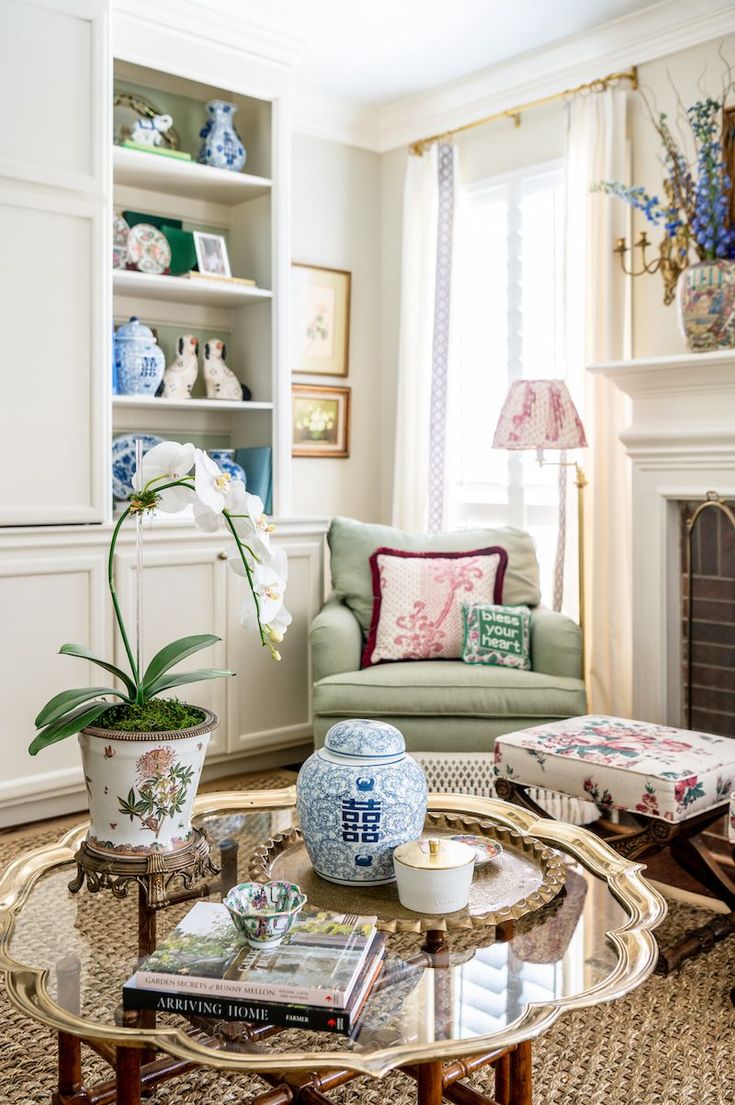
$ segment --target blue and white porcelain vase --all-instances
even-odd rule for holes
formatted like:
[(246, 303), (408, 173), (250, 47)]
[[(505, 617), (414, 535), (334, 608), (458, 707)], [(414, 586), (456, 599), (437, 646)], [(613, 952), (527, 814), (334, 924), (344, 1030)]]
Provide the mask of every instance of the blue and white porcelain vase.
[(315, 872), (328, 881), (347, 885), (382, 884), (394, 881), (393, 851), (400, 844), (418, 838), (423, 830), (427, 803), (427, 783), (421, 768), (406, 752), (404, 737), (394, 726), (380, 721), (353, 719), (337, 723), (327, 733), (324, 746), (313, 753), (302, 766), (297, 783), (297, 808), (306, 847)]
[(241, 480), (246, 486), (246, 474), (244, 469), (234, 459), (235, 449), (208, 449), (208, 454), (215, 462), (223, 472), (229, 474), (232, 480)]
[(158, 344), (150, 328), (139, 321), (136, 317), (132, 317), (129, 322), (119, 326), (114, 335), (114, 368), (116, 372), (118, 393), (125, 395), (155, 395), (165, 371), (165, 354)]
[(208, 118), (207, 122), (200, 132), (202, 143), (198, 156), (198, 162), (213, 167), (236, 171), (242, 171), (246, 161), (246, 150), (235, 128), (233, 118), (238, 106), (224, 101), (214, 100), (207, 103)]

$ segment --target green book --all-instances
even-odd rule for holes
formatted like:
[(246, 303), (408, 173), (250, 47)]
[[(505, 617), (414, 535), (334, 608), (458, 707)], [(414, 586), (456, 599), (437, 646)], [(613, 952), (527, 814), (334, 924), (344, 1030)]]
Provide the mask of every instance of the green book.
[(131, 140), (127, 140), (122, 143), (122, 147), (181, 160), (192, 161), (192, 156), (187, 152), (166, 147), (162, 147), (150, 146), (135, 142)]

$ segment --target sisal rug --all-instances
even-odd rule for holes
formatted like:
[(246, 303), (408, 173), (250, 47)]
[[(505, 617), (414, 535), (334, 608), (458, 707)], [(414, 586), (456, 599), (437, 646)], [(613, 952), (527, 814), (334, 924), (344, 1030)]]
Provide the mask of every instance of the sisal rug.
[[(735, 1100), (732, 1047), (735, 1043), (735, 1013), (728, 994), (735, 981), (735, 939), (729, 939), (704, 956), (688, 961), (677, 975), (666, 979), (654, 977), (623, 1001), (562, 1016), (534, 1046), (534, 1105), (731, 1105)], [(10, 1004), (0, 986), (0, 1105), (49, 1105), (54, 1084), (53, 1033), (21, 1016)], [(199, 1071), (163, 1086), (147, 1100), (153, 1105), (246, 1105), (254, 1095), (268, 1088), (258, 1077)], [(415, 1083), (401, 1074), (391, 1074), (383, 1081), (360, 1080), (333, 1093), (333, 1099), (342, 1105), (415, 1105)], [(64, 829), (80, 820), (75, 817), (0, 836), (0, 868), (22, 851), (56, 839)], [(671, 903), (670, 914), (658, 934), (665, 945), (689, 929), (705, 922), (712, 914), (683, 903)], [(290, 785), (295, 774), (281, 771), (227, 780), (227, 789), (250, 789)], [(85, 1076), (94, 1080), (108, 1077), (109, 1069), (87, 1051), (83, 1051)], [(477, 1088), (492, 1095), (492, 1073), (487, 1071), (472, 1080)], [(205, 789), (223, 787), (221, 782)]]

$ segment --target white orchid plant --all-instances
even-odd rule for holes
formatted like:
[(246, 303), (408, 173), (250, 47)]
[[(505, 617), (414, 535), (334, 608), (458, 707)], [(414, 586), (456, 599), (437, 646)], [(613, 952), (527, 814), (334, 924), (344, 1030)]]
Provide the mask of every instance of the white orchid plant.
[(269, 648), (274, 661), (281, 658), (276, 648), (292, 619), (283, 604), (288, 571), (286, 554), (271, 543), (274, 527), (265, 515), (262, 500), (246, 491), (243, 481), (231, 478), (205, 452), (191, 444), (163, 441), (147, 451), (133, 477), (130, 501), (113, 528), (108, 558), (108, 584), (116, 621), (129, 663), (129, 672), (95, 655), (82, 645), (63, 644), (59, 653), (80, 657), (106, 670), (119, 680), (120, 688), (100, 686), (71, 689), (56, 695), (45, 705), (36, 718), (37, 734), (28, 748), (32, 755), (94, 723), (112, 704), (110, 696), (126, 705), (143, 707), (162, 692), (186, 684), (235, 674), (218, 668), (171, 673), (170, 669), (192, 654), (221, 640), (212, 633), (184, 637), (165, 646), (153, 657), (144, 672), (139, 669), (123, 619), (115, 585), (114, 560), (118, 536), (126, 519), (160, 510), (174, 514), (192, 506), (195, 524), (207, 533), (227, 529), (234, 542), (234, 554), (228, 559), (232, 569), (247, 580), (248, 588), (240, 618), (245, 629), (257, 629), (262, 646)]

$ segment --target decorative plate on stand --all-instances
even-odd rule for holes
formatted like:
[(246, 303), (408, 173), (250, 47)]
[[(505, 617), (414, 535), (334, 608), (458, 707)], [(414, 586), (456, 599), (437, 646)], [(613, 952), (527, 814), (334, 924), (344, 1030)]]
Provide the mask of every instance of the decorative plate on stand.
[(169, 269), (171, 262), (171, 249), (167, 240), (163, 233), (151, 224), (139, 223), (130, 228), (127, 241), (127, 256), (128, 264), (133, 266), (140, 272), (159, 275), (164, 273)]
[(146, 434), (126, 434), (114, 439), (112, 443), (112, 485), (114, 500), (125, 501), (133, 490), (131, 481), (136, 469), (136, 440), (142, 440), (144, 454), (163, 440), (158, 436)]

